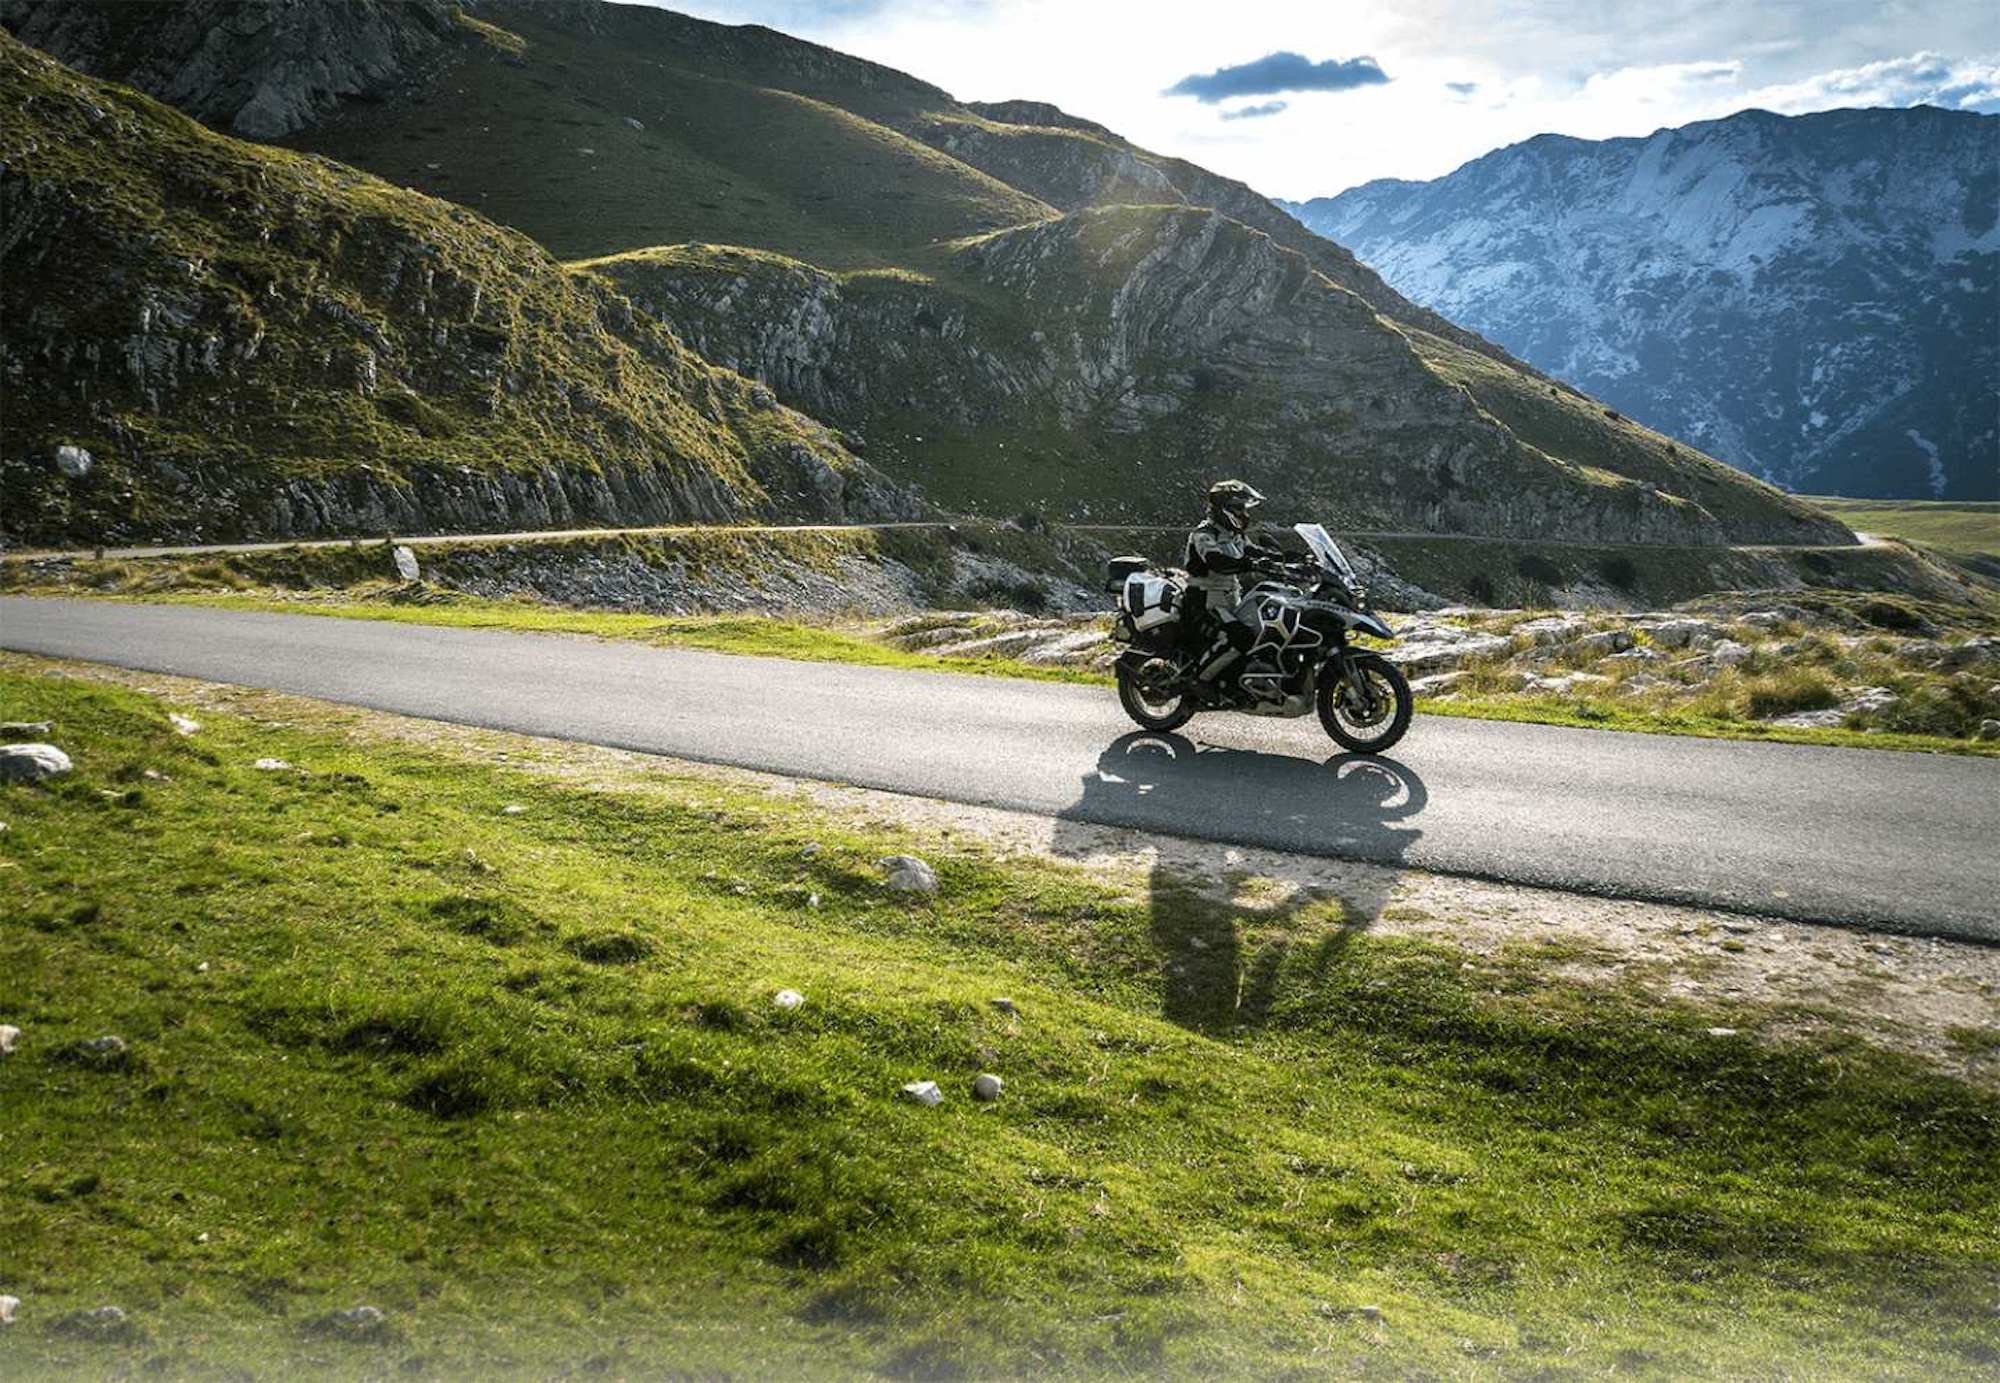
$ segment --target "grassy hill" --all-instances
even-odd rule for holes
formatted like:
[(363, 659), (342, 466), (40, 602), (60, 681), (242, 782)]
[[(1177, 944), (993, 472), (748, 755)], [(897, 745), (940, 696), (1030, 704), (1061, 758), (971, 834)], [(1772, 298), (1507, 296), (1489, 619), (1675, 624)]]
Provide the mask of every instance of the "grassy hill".
[[(709, 364), (601, 285), (565, 273), (540, 245), (473, 214), (326, 160), (230, 139), (127, 89), (82, 77), (0, 32), (0, 157), (6, 162), (4, 276), (7, 429), (0, 457), (0, 507), (12, 537), (86, 542), (165, 532), (286, 535), (425, 528), (543, 526), (644, 516), (719, 520), (761, 514), (823, 516), (890, 511), (899, 502), (818, 423), (779, 406), (766, 390)], [(56, 458), (64, 445), (89, 452), (89, 471), (66, 475)]]
[[(393, 722), (290, 699), (235, 695), (235, 711), (107, 689), (12, 656), (0, 673), (9, 713), (53, 720), (78, 772), (46, 788), (7, 788), (0, 1014), (23, 1034), (0, 1068), (9, 1174), (0, 1187), (0, 1288), (23, 1302), (0, 1347), (8, 1375), (253, 1374), (1017, 1376), (1540, 1373), (1928, 1375), (1989, 1368), (2000, 1108), (1991, 1094), (1850, 1039), (1832, 1056), (1784, 1039), (1799, 1015), (1749, 1003), (1725, 1012), (1556, 978), (1547, 943), (1480, 952), (1372, 931), (1378, 901), (1215, 893), (1167, 872), (1142, 883), (922, 843), (781, 799), (578, 748)], [(932, 857), (943, 885), (934, 901), (885, 890), (879, 858), (916, 847)], [(1002, 1073), (1004, 1098), (982, 1106), (966, 1090), (975, 1071)], [(946, 1102), (926, 1109), (898, 1094), (911, 1079), (939, 1080)], [(113, 1329), (72, 1317), (109, 1303), (127, 1312)], [(365, 1303), (384, 1317), (345, 1325), (335, 1314)], [(177, 735), (170, 706), (202, 722)]]
[(1808, 500), (1859, 531), (1921, 543), (1969, 563), (1979, 565), (1990, 575), (2000, 575), (2000, 502), (1855, 499), (1813, 496)]

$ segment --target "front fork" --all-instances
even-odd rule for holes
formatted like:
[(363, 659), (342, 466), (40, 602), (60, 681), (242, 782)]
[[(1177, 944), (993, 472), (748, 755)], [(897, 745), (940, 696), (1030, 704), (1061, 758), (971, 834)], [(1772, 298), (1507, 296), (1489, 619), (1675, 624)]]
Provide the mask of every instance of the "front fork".
[(1338, 662), (1345, 689), (1343, 697), (1354, 713), (1363, 718), (1370, 716), (1376, 711), (1376, 698), (1373, 686), (1361, 673), (1357, 660), (1350, 649), (1344, 645), (1336, 650), (1331, 661)]

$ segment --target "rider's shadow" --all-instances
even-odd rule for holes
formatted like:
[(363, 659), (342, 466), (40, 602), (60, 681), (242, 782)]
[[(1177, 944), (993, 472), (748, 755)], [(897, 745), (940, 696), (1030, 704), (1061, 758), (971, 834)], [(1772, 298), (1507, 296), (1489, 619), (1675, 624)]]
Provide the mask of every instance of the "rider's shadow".
[(1205, 1032), (1262, 1026), (1283, 1003), (1306, 1001), (1352, 939), (1373, 924), (1390, 898), (1399, 865), (1422, 831), (1409, 823), (1428, 800), (1421, 777), (1406, 766), (1383, 757), (1343, 754), (1324, 761), (1196, 744), (1179, 735), (1140, 732), (1113, 741), (1084, 780), (1081, 798), (1059, 816), (1054, 842), (1057, 853), (1086, 858), (1106, 848), (1101, 826), (1126, 826), (1172, 834), (1185, 827), (1191, 805), (1225, 807), (1250, 839), (1391, 867), (1343, 871), (1339, 885), (1297, 885), (1257, 878), (1248, 868), (1216, 867), (1226, 851), (1223, 846), (1156, 858), (1147, 882), (1149, 936), (1161, 968), (1164, 1016)]

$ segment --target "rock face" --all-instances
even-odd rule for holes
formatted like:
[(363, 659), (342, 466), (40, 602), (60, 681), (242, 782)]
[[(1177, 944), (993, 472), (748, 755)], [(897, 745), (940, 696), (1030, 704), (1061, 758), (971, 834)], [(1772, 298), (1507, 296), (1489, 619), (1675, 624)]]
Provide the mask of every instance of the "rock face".
[[(908, 515), (916, 506), (853, 459), (826, 428), (779, 406), (765, 390), (712, 367), (602, 286), (569, 276), (533, 243), (471, 215), (318, 159), (239, 144), (118, 89), (91, 81), (0, 34), (1, 287), (8, 329), (0, 348), (10, 418), (0, 449), (0, 520), (11, 537), (45, 541), (162, 537), (292, 536), (783, 516), (822, 519)], [(62, 461), (79, 447), (96, 458), (86, 469)]]
[(1593, 142), (1547, 135), (1492, 153), (1432, 182), (1380, 181), (1292, 208), (1311, 227), (1350, 246), (1398, 289), (1654, 427), (1689, 440), (1729, 462), (1804, 492), (1961, 499), (2000, 499), (2000, 173), (2000, 116), (1924, 108), (1847, 110), (1789, 118), (1756, 111), (1637, 138)]
[[(1051, 507), (1154, 523), (1181, 516), (1202, 476), (1239, 474), (1294, 509), (1341, 527), (1452, 531), (1624, 542), (1718, 543), (1730, 540), (1842, 540), (1844, 529), (1772, 497), (1753, 496), (1726, 515), (1652, 481), (1588, 472), (1529, 443), (1440, 370), (1358, 295), (1333, 283), (1303, 256), (1213, 210), (1115, 206), (980, 237), (958, 250), (938, 277), (834, 276), (797, 261), (762, 253), (685, 246), (602, 261), (595, 269), (712, 358), (769, 383), (780, 398), (867, 438), (871, 462), (958, 501), (999, 487), (990, 474), (939, 473), (947, 459), (1008, 475)], [(1632, 464), (1667, 443), (1654, 439), (1632, 444)], [(1739, 479), (1714, 482), (1726, 499), (1750, 488)]]
[(124, 83), (187, 111), (205, 122), (249, 138), (268, 139), (295, 133), (346, 98), (376, 96), (399, 77), (435, 59), (443, 48), (469, 32), (454, 21), (449, 0), (195, 0), (170, 6), (136, 6), (128, 0), (6, 0), (0, 7), (0, 22), (26, 42), (84, 72)]

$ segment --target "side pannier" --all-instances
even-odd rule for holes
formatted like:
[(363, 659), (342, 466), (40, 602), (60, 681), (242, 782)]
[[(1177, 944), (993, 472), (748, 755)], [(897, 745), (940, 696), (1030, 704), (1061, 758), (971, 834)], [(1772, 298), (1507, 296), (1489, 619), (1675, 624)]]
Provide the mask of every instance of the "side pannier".
[(1130, 620), (1134, 630), (1143, 631), (1153, 629), (1179, 618), (1184, 602), (1184, 585), (1173, 575), (1141, 570), (1128, 576), (1119, 595), (1119, 610)]

